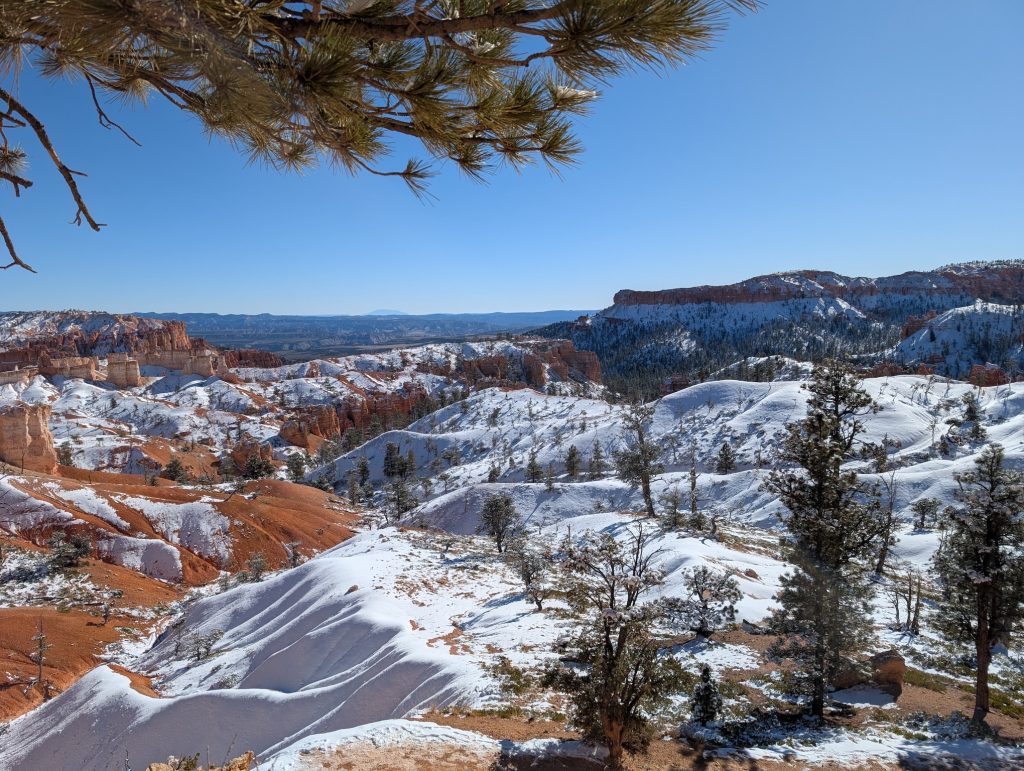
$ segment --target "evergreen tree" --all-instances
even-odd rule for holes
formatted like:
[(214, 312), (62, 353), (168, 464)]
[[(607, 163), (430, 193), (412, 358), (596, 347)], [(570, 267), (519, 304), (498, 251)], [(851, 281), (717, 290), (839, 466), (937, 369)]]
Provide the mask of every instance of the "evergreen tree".
[(526, 469), (526, 478), (528, 482), (535, 483), (540, 482), (543, 477), (543, 471), (537, 459), (537, 453), (535, 449), (531, 449)]
[(651, 478), (662, 473), (664, 468), (658, 461), (661, 449), (648, 435), (648, 425), (653, 416), (654, 407), (634, 403), (623, 415), (622, 420), (625, 431), (626, 447), (615, 453), (615, 463), (619, 478), (631, 486), (640, 487), (648, 516), (652, 518), (656, 516), (651, 488)]
[(570, 445), (566, 454), (565, 461), (565, 469), (567, 474), (571, 480), (576, 480), (580, 472), (580, 455), (579, 451), (575, 445)]
[(803, 386), (810, 392), (805, 419), (790, 426), (779, 456), (784, 465), (771, 473), (765, 487), (779, 496), (788, 511), (783, 517), (791, 535), (781, 543), (796, 571), (782, 577), (778, 609), (771, 620), (775, 632), (782, 636), (771, 648), (773, 657), (791, 659), (796, 665), (795, 687), (810, 699), (810, 714), (822, 718), (828, 690), (835, 676), (853, 655), (863, 651), (871, 635), (866, 561), (875, 554), (884, 525), (875, 491), (862, 487), (855, 472), (843, 470), (842, 463), (868, 448), (860, 438), (863, 430), (862, 416), (878, 409), (850, 368), (838, 362), (827, 362), (814, 368), (811, 382)]
[(931, 498), (922, 498), (912, 503), (910, 508), (914, 515), (915, 524), (918, 529), (925, 529), (930, 521), (934, 523), (938, 515), (940, 503), (937, 499)]
[(702, 664), (700, 677), (691, 694), (691, 709), (692, 719), (702, 726), (714, 722), (721, 711), (723, 703), (717, 684), (713, 678), (710, 667), (706, 664)]
[(58, 463), (64, 466), (70, 467), (74, 466), (74, 451), (69, 442), (64, 442), (56, 447)]
[(271, 461), (263, 458), (258, 454), (254, 452), (247, 457), (242, 473), (243, 478), (248, 479), (259, 479), (271, 476), (275, 473), (275, 467)]
[(728, 442), (723, 442), (716, 460), (716, 473), (721, 474), (727, 474), (733, 471), (736, 467), (735, 454)]
[(554, 492), (555, 488), (554, 483), (554, 463), (549, 463), (546, 468), (545, 475), (545, 488), (547, 492)]
[(359, 500), (360, 487), (358, 479), (358, 473), (354, 470), (350, 470), (347, 477), (347, 497), (350, 505), (355, 506), (358, 504)]
[(265, 555), (261, 552), (255, 552), (249, 556), (246, 563), (247, 569), (243, 576), (243, 580), (250, 582), (261, 582), (268, 567), (267, 561)]
[(607, 467), (604, 458), (604, 454), (599, 442), (595, 438), (588, 466), (588, 475), (591, 480), (596, 480), (601, 478), (605, 472)]
[(179, 458), (171, 458), (161, 472), (160, 477), (174, 481), (187, 481), (189, 475), (187, 470)]
[(496, 483), (500, 476), (500, 469), (497, 465), (493, 464), (489, 468), (487, 481), (490, 483)]
[(654, 734), (648, 717), (684, 689), (687, 676), (679, 662), (668, 652), (674, 642), (658, 638), (653, 631), (670, 620), (665, 602), (645, 599), (648, 592), (664, 583), (664, 574), (652, 565), (657, 553), (649, 548), (650, 537), (640, 526), (623, 544), (607, 533), (588, 532), (579, 543), (565, 542), (562, 586), (571, 609), (584, 621), (583, 628), (572, 638), (562, 658), (568, 665), (554, 665), (547, 670), (544, 681), (568, 695), (571, 719), (585, 737), (607, 746), (611, 768), (621, 768), (625, 751), (645, 752)]
[(735, 605), (743, 597), (737, 582), (731, 575), (701, 565), (687, 573), (683, 583), (687, 593), (681, 598), (673, 598), (670, 604), (672, 611), (679, 617), (685, 627), (699, 636), (707, 638), (727, 624), (734, 623), (736, 615)]
[(932, 621), (949, 639), (973, 645), (976, 660), (975, 705), (971, 724), (983, 729), (990, 706), (989, 673), (993, 647), (1008, 644), (1010, 635), (1024, 620), (1024, 474), (1004, 468), (1004, 450), (996, 443), (985, 448), (975, 462), (976, 470), (958, 476), (958, 505), (946, 517), (947, 535), (934, 560), (941, 590), (939, 605)]
[(392, 442), (388, 442), (385, 447), (385, 453), (383, 463), (383, 474), (388, 480), (401, 475), (404, 465), (404, 460), (401, 455), (400, 449), (398, 444)]
[(512, 497), (505, 493), (491, 494), (486, 498), (481, 514), (481, 523), (479, 531), (484, 533), (494, 540), (498, 553), (502, 554), (508, 541), (514, 537), (521, 527), (521, 519), (515, 508)]
[(301, 453), (292, 453), (288, 458), (286, 464), (288, 474), (291, 481), (297, 483), (304, 481), (307, 463), (307, 459), (305, 455)]
[(518, 544), (517, 548), (509, 548), (512, 566), (523, 583), (525, 596), (534, 603), (538, 611), (543, 611), (543, 603), (553, 591), (548, 579), (548, 568), (551, 556)]
[(410, 490), (405, 479), (399, 476), (389, 482), (386, 489), (387, 499), (384, 511), (386, 523), (391, 524), (398, 521), (406, 513), (416, 507), (417, 503), (415, 497)]
[(369, 483), (370, 473), (369, 462), (366, 456), (360, 456), (357, 463), (357, 468), (358, 480), (360, 487), (364, 487)]
[(686, 521), (682, 508), (683, 496), (678, 484), (669, 488), (658, 498), (662, 506), (662, 520), (666, 528), (672, 530), (679, 530), (685, 527)]
[(699, 479), (696, 460), (696, 451), (691, 449), (689, 475), (688, 474), (689, 485), (690, 526), (696, 531), (701, 532), (705, 529), (706, 522), (703, 514), (700, 508), (700, 500), (698, 483)]
[(416, 470), (417, 464), (415, 453), (413, 448), (410, 447), (406, 454), (403, 467), (402, 468), (402, 476), (407, 477), (414, 475)]
[(55, 529), (48, 540), (47, 545), (50, 550), (49, 561), (50, 566), (57, 571), (80, 566), (82, 558), (89, 554), (91, 545), (86, 537), (79, 535), (69, 535), (64, 531)]

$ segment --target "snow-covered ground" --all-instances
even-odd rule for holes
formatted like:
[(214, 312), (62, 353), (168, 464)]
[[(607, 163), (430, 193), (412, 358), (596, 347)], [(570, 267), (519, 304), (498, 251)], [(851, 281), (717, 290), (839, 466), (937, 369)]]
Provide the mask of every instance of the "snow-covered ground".
[[(567, 535), (598, 529), (623, 539), (642, 504), (639, 493), (613, 477), (610, 459), (622, 445), (622, 406), (583, 397), (494, 388), (474, 393), (399, 430), (384, 433), (310, 476), (333, 475), (340, 493), (362, 457), (368, 458), (372, 483), (384, 488), (383, 459), (388, 442), (413, 453), (416, 469), (410, 482), (419, 504), (402, 519), (414, 528), (375, 527), (297, 567), (197, 601), (146, 650), (117, 660), (151, 677), (163, 698), (146, 697), (110, 667), (100, 667), (41, 709), (11, 723), (3, 737), (0, 767), (104, 769), (123, 761), (125, 748), (137, 764), (209, 749), (212, 756), (251, 749), (272, 768), (299, 768), (307, 750), (396, 735), (459, 741), (453, 729), (429, 728), (402, 719), (451, 704), (470, 709), (498, 708), (508, 701), (495, 670), (503, 658), (528, 672), (554, 657), (554, 644), (571, 623), (555, 600), (540, 612), (528, 601), (517, 578), (477, 533), (483, 500), (494, 491), (510, 493), (533, 544), (554, 544)], [(790, 423), (804, 416), (806, 396), (799, 382), (756, 383), (722, 380), (696, 385), (657, 401), (651, 430), (666, 470), (654, 482), (656, 501), (677, 487), (687, 496), (691, 456), (696, 460), (700, 506), (719, 518), (720, 537), (687, 532), (659, 532), (653, 543), (667, 579), (659, 593), (679, 595), (689, 569), (705, 564), (734, 575), (742, 591), (736, 618), (757, 626), (769, 613), (786, 565), (778, 557), (779, 504), (761, 485)], [(915, 528), (910, 505), (924, 497), (951, 504), (957, 472), (967, 471), (986, 442), (972, 440), (949, 422), (963, 419), (965, 394), (978, 395), (988, 440), (1003, 443), (1011, 466), (1024, 469), (1024, 383), (980, 390), (926, 376), (869, 379), (864, 385), (883, 410), (864, 418), (867, 440), (890, 445), (885, 480), (894, 485), (894, 510), (901, 524), (892, 562), (925, 569), (938, 543), (936, 530)], [(67, 421), (153, 430), (159, 416), (184, 432), (214, 433), (222, 420), (215, 404), (241, 398), (319, 400), (329, 374), (290, 368), (253, 383), (188, 383), (157, 398), (151, 388), (116, 393), (75, 381), (57, 387), (35, 383), (19, 395), (53, 402)], [(966, 757), (1005, 760), (1010, 750), (924, 727), (918, 740), (882, 727), (801, 735), (788, 744), (780, 738), (746, 751), (750, 757), (895, 761), (910, 752), (953, 751)], [(170, 541), (188, 536), (195, 552), (217, 554), (222, 531), (217, 512), (202, 501), (163, 509), (123, 498)], [(896, 646), (921, 671), (931, 671), (943, 643), (928, 629), (917, 639), (892, 631), (883, 582), (875, 607), (878, 647)], [(732, 642), (681, 646), (677, 653), (691, 670), (704, 661), (720, 672), (758, 670), (764, 660), (754, 647)], [(81, 490), (54, 489), (50, 492), (109, 522), (118, 514), (104, 500)], [(715, 458), (724, 441), (736, 452), (736, 469), (716, 473)], [(551, 483), (525, 481), (531, 455), (552, 476)], [(581, 476), (568, 476), (564, 458), (572, 445), (581, 453)], [(1017, 655), (997, 660), (995, 672), (1016, 672), (1024, 666)], [(591, 478), (587, 468), (597, 445), (607, 466)], [(146, 558), (124, 542), (122, 564)], [(883, 480), (866, 462), (853, 465), (869, 479)], [(475, 735), (466, 742), (490, 752), (491, 741)], [(262, 425), (258, 416), (246, 416), (246, 431)], [(871, 704), (870, 694), (857, 694), (858, 703)], [(546, 709), (542, 697), (527, 709)]]

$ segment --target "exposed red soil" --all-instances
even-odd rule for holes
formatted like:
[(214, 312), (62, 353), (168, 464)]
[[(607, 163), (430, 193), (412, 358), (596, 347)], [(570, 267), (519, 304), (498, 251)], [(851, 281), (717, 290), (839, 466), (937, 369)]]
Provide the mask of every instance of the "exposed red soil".
[(47, 644), (53, 646), (45, 653), (43, 676), (55, 689), (50, 696), (64, 690), (99, 663), (97, 656), (105, 646), (122, 636), (115, 626), (123, 624), (138, 626), (137, 620), (113, 616), (106, 626), (97, 618), (81, 610), (61, 612), (51, 608), (1, 608), (0, 613), (0, 671), (4, 676), (0, 681), (0, 721), (9, 720), (43, 703), (43, 689), (37, 686), (29, 687), (8, 682), (8, 674), (17, 681), (35, 677), (38, 668), (29, 656), (38, 644), (32, 639), (38, 632), (38, 621), (42, 621)]
[[(152, 608), (181, 598), (186, 586), (202, 584), (217, 579), (220, 569), (243, 570), (252, 553), (263, 552), (271, 570), (286, 565), (289, 556), (284, 544), (299, 543), (299, 551), (308, 556), (342, 542), (353, 535), (349, 526), (357, 519), (336, 498), (320, 490), (283, 481), (265, 480), (249, 482), (240, 493), (232, 495), (221, 491), (186, 488), (164, 481), (153, 487), (141, 476), (77, 471), (66, 479), (38, 475), (15, 483), (18, 488), (55, 507), (71, 514), (81, 522), (66, 529), (98, 539), (105, 533), (121, 533), (115, 526), (93, 515), (84, 513), (43, 485), (55, 482), (66, 490), (86, 486), (78, 479), (94, 481), (87, 486), (106, 501), (128, 525), (126, 532), (160, 538), (143, 513), (118, 500), (118, 496), (176, 503), (205, 500), (229, 519), (233, 550), (230, 565), (220, 566), (179, 546), (183, 572), (183, 586), (152, 579), (125, 567), (100, 561), (92, 554), (77, 571), (88, 575), (96, 587), (121, 591), (109, 622), (104, 625), (96, 608), (96, 616), (79, 607), (63, 613), (51, 607), (0, 609), (0, 722), (14, 718), (43, 702), (43, 688), (5, 684), (7, 671), (19, 682), (34, 675), (36, 669), (30, 658), (38, 619), (42, 618), (48, 643), (53, 646), (45, 655), (44, 679), (60, 692), (99, 662), (96, 657), (106, 645), (123, 636), (118, 626), (131, 627), (145, 633), (146, 625), (131, 617), (118, 615), (118, 608)], [(31, 531), (3, 538), (8, 544), (41, 552), (52, 530), (61, 525), (51, 522)], [(128, 672), (134, 687), (142, 693), (153, 692), (146, 679)]]

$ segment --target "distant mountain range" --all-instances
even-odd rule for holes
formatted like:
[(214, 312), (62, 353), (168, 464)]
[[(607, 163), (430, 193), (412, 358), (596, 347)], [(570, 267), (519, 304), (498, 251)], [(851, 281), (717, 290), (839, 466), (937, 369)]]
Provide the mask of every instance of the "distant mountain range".
[(190, 336), (204, 338), (215, 345), (232, 348), (252, 348), (273, 352), (288, 359), (306, 359), (316, 356), (335, 356), (390, 347), (456, 340), (525, 331), (590, 314), (592, 310), (558, 310), (516, 313), (446, 314), (411, 315), (389, 310), (381, 310), (362, 316), (305, 316), (299, 315), (187, 313), (136, 313), (139, 317), (183, 321)]
[(1024, 296), (1024, 260), (949, 264), (933, 271), (914, 271), (883, 278), (851, 277), (831, 272), (806, 270), (762, 275), (735, 284), (650, 291), (623, 290), (615, 294), (613, 305), (587, 318), (553, 323), (539, 332), (547, 337), (571, 339), (579, 349), (595, 351), (601, 362), (606, 382), (613, 388), (652, 395), (683, 382), (701, 380), (743, 358), (782, 355), (807, 362), (830, 356), (857, 357), (866, 363), (889, 362), (905, 367), (926, 364), (940, 374), (964, 378), (973, 365), (989, 363), (1018, 369), (1024, 365), (1021, 337)]

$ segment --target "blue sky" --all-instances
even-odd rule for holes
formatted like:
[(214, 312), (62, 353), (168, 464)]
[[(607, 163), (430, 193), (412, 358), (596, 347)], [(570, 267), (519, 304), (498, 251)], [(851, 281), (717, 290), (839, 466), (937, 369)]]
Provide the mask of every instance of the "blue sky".
[(860, 275), (888, 274), (961, 260), (1024, 257), (1024, 99), (1022, 95), (1024, 3), (1017, 1), (769, 0), (763, 12), (734, 20), (719, 44), (699, 61), (665, 74), (635, 73), (611, 84), (577, 130), (587, 151), (560, 179), (540, 167), (520, 174), (504, 169), (480, 186), (448, 166), (430, 184), (436, 201), (422, 204), (398, 182), (319, 169), (299, 177), (252, 166), (222, 142), (209, 143), (195, 121), (160, 103), (116, 114), (144, 146), (137, 149), (115, 132), (99, 128), (84, 89), (22, 77), (19, 93), (47, 125), (68, 165), (90, 173), (81, 183), (97, 219), (110, 224), (100, 234), (68, 224), (75, 210), (55, 171), (33, 150), (35, 186), (16, 200), (4, 190), (0, 208), (22, 254), (40, 274), (0, 273), (0, 309), (70, 308), (271, 313), (362, 313), (382, 306), (416, 313), (604, 307), (618, 288), (652, 289), (735, 281), (758, 273), (815, 267)]

